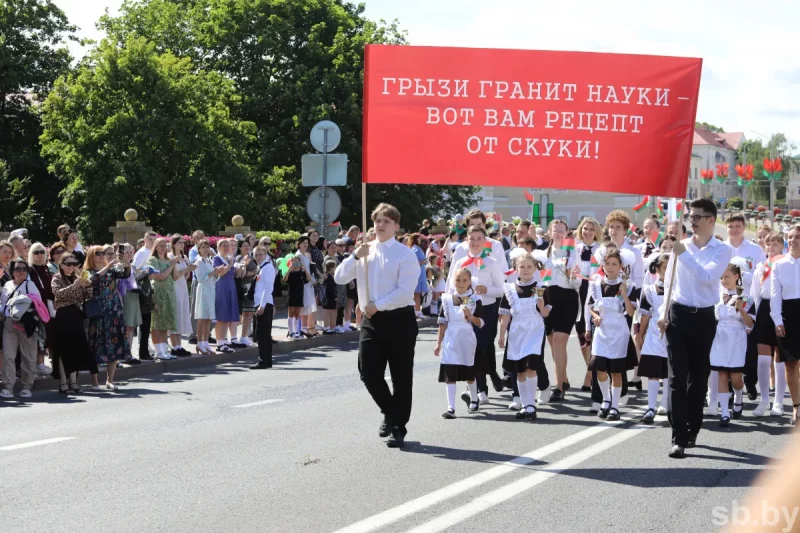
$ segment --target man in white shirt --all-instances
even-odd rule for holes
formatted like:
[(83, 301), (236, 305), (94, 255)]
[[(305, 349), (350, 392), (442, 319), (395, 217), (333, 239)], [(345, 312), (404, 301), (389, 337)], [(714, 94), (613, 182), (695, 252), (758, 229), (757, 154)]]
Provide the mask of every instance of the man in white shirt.
[(691, 203), (690, 221), (693, 233), (692, 238), (676, 242), (673, 251), (675, 258), (670, 261), (666, 274), (667, 285), (666, 292), (669, 296), (673, 269), (677, 267), (674, 283), (671, 288), (671, 305), (667, 309), (667, 300), (664, 301), (658, 326), (666, 335), (668, 343), (668, 355), (672, 378), (670, 403), (668, 415), (672, 430), (672, 447), (668, 456), (675, 458), (685, 458), (685, 447), (693, 447), (702, 424), (704, 406), (710, 372), (710, 353), (716, 332), (715, 306), (720, 300), (720, 278), (730, 262), (732, 255), (731, 249), (714, 237), (717, 212), (716, 205), (710, 199), (700, 198)]
[[(742, 286), (745, 295), (750, 295), (753, 273), (757, 265), (766, 261), (766, 255), (763, 249), (758, 245), (744, 238), (745, 220), (742, 214), (730, 214), (726, 220), (728, 239), (724, 243), (732, 249), (732, 257), (742, 257), (747, 261), (748, 269), (742, 271)], [(748, 343), (745, 366), (743, 371), (744, 381), (749, 400), (754, 401), (758, 398), (757, 383), (758, 351), (755, 335), (747, 335)], [(712, 379), (712, 387), (715, 380)]]
[[(339, 286), (357, 280), (358, 304), (364, 314), (359, 342), (359, 368), (361, 379), (384, 416), (379, 432), (380, 437), (389, 437), (386, 443), (388, 447), (403, 447), (407, 425), (411, 413), (414, 351), (418, 329), (413, 303), (413, 297), (420, 274), (419, 262), (412, 250), (396, 241), (395, 234), (400, 225), (400, 212), (393, 206), (381, 202), (371, 215), (377, 240), (368, 244), (362, 244), (336, 268), (334, 279)], [(389, 388), (384, 376), (387, 362), (390, 370), (394, 394)]]
[(480, 405), (488, 403), (488, 388), (486, 380), (486, 373), (490, 376), (495, 390), (500, 393), (505, 385), (497, 372), (494, 342), (497, 331), (499, 300), (502, 298), (506, 267), (501, 266), (500, 259), (505, 266), (505, 255), (501, 252), (500, 256), (490, 254), (483, 257), (484, 247), (487, 241), (485, 229), (481, 225), (469, 226), (467, 234), (468, 254), (454, 261), (448, 275), (446, 291), (451, 294), (456, 292), (454, 281), (456, 272), (462, 267), (467, 268), (478, 281), (474, 288), (475, 294), (480, 296), (482, 304), (482, 317), (484, 324), (483, 328), (476, 329), (477, 343), (475, 363)]
[(259, 362), (249, 368), (254, 369), (265, 369), (272, 368), (273, 361), (272, 324), (274, 312), (274, 303), (272, 294), (276, 273), (274, 264), (268, 254), (268, 250), (262, 246), (257, 246), (254, 251), (254, 259), (259, 266), (256, 280), (253, 300), (256, 308), (256, 332), (259, 351)]
[(153, 231), (145, 233), (145, 245), (135, 253), (132, 263), (132, 266), (139, 270), (144, 266), (151, 257), (157, 236), (158, 235)]
[[(508, 265), (506, 261), (502, 244), (498, 241), (493, 239), (487, 238), (486, 240), (491, 246), (490, 256), (499, 261), (503, 272), (508, 271)], [(475, 210), (468, 213), (467, 217), (467, 228), (475, 226), (485, 229), (486, 218), (484, 213), (478, 210)], [(469, 242), (465, 241), (456, 246), (451, 259), (451, 263), (454, 264), (462, 258), (468, 255), (470, 248)]]

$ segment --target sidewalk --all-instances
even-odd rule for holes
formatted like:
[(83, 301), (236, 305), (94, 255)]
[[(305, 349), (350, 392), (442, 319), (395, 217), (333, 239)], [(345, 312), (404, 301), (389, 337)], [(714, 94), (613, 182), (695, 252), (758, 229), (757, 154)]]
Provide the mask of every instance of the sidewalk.
[[(143, 362), (135, 366), (125, 365), (118, 369), (115, 376), (115, 381), (123, 382), (137, 377), (162, 374), (202, 367), (213, 366), (235, 362), (250, 361), (255, 362), (258, 358), (258, 346), (237, 349), (232, 353), (216, 353), (212, 355), (200, 355), (194, 353), (195, 345), (191, 345), (184, 341), (184, 347), (191, 352), (192, 356), (165, 361), (159, 360)], [(356, 350), (360, 331), (328, 336), (324, 335), (296, 340), (285, 337), (288, 330), (287, 313), (286, 309), (279, 309), (273, 324), (273, 337), (278, 343), (273, 345), (273, 356), (286, 355), (298, 351), (302, 351), (329, 346), (351, 345), (347, 349)], [(58, 380), (43, 376), (36, 379), (32, 390), (58, 390)], [(424, 319), (418, 322), (420, 328), (435, 326), (437, 321), (435, 317)], [(79, 374), (79, 384), (84, 385), (91, 385), (91, 377), (86, 371)], [(107, 377), (104, 366), (100, 370), (99, 383), (104, 384)], [(138, 354), (138, 338), (133, 339), (132, 353)]]

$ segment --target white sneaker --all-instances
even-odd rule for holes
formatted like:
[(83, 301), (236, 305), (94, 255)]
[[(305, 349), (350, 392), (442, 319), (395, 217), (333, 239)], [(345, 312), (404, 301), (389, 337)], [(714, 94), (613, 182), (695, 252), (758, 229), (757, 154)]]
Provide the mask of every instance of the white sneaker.
[(660, 405), (657, 410), (656, 414), (659, 415), (664, 416), (668, 414), (668, 410), (667, 410), (666, 406)]
[(488, 404), (489, 399), (487, 394), (481, 391), (478, 395), (479, 404), (482, 405)]
[(755, 409), (753, 410), (752, 415), (755, 417), (761, 417), (765, 416), (766, 413), (769, 408), (769, 403), (759, 403)]
[(622, 396), (619, 401), (619, 407), (626, 407), (629, 399), (629, 395), (625, 395), (627, 396)]
[(19, 397), (22, 398), (31, 398), (32, 396), (32, 394), (30, 390), (26, 389), (22, 389), (19, 394)]
[(549, 387), (545, 389), (540, 391), (539, 390), (538, 396), (537, 403), (542, 404), (547, 404), (550, 400), (551, 394), (551, 390)]
[(103, 388), (99, 385), (92, 385), (91, 388), (91, 390), (95, 392), (99, 392), (103, 390)]
[(156, 353), (155, 356), (156, 359), (164, 360), (168, 360), (172, 359), (172, 356), (168, 353), (164, 352), (166, 353)]
[(43, 363), (42, 363), (38, 365), (37, 366), (37, 370), (39, 374), (44, 375), (48, 375), (52, 373), (52, 368)]
[(593, 402), (590, 408), (589, 412), (594, 414), (599, 413), (599, 412), (601, 408), (601, 404), (597, 402)]
[(518, 411), (523, 408), (522, 407), (521, 401), (520, 397), (516, 396), (514, 396), (512, 401), (513, 402), (509, 404), (508, 409), (516, 411)]
[(708, 416), (719, 416), (719, 412), (716, 406), (709, 406), (706, 410), (705, 414)]
[(13, 398), (13, 393), (10, 391), (6, 389), (2, 389), (1, 391), (0, 389), (0, 398), (10, 399)]
[(349, 328), (345, 328), (344, 326), (340, 326), (335, 329), (336, 333), (342, 334), (350, 331)]
[(770, 416), (777, 416), (779, 417), (784, 415), (784, 409), (783, 404), (778, 403), (774, 403), (772, 408), (770, 412)]
[(113, 383), (111, 382), (107, 382), (105, 388), (108, 390), (117, 390), (118, 387)]

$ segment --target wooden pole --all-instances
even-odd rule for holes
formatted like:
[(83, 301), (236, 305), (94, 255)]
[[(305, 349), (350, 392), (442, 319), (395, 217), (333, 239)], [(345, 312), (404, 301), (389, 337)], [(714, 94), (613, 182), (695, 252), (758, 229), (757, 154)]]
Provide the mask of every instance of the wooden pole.
[[(366, 183), (362, 181), (362, 226), (363, 242), (367, 243), (367, 222), (368, 218), (367, 213)], [(363, 259), (366, 286), (364, 288), (367, 299), (365, 305), (369, 303), (370, 299), (369, 292), (368, 260), (366, 256)]]
[[(672, 295), (678, 264), (678, 255), (673, 253), (673, 257), (671, 258), (672, 266), (672, 270), (666, 294), (665, 319), (669, 320), (669, 317)], [(682, 237), (682, 232), (681, 228), (683, 223), (684, 215), (686, 208), (686, 201), (684, 200), (681, 206), (680, 214), (678, 218), (680, 236)], [(663, 330), (661, 333), (661, 339), (666, 334)]]

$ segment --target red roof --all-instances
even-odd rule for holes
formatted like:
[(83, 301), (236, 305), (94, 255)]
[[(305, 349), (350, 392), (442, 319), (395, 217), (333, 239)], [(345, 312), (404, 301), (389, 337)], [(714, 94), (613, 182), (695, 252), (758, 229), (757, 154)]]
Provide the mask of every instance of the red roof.
[(735, 151), (744, 139), (744, 135), (742, 132), (728, 133), (715, 133), (703, 128), (695, 128), (693, 145), (711, 145), (719, 148), (723, 148)]

